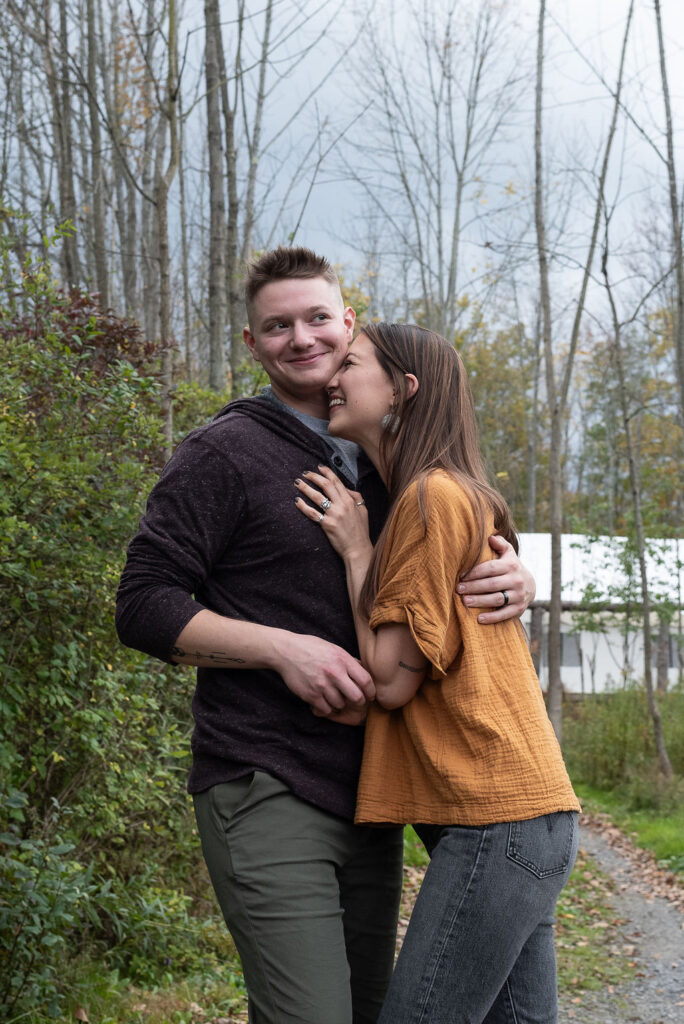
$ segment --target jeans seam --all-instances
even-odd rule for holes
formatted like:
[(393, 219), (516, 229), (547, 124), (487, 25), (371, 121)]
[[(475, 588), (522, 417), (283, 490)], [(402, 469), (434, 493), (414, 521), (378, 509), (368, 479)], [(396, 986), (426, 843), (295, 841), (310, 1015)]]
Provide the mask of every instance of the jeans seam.
[(516, 1010), (510, 983), (510, 977), (506, 979), (505, 985), (511, 1012), (511, 1024), (519, 1024), (519, 1019)]
[(436, 976), (446, 942), (453, 929), (464, 902), (471, 890), (474, 875), (480, 862), (483, 846), (488, 834), (488, 828), (483, 829), (475, 860), (463, 893), (445, 931), (439, 945), (439, 949), (426, 990), (425, 997), (422, 1003), (418, 1019), (418, 1024), (422, 1024), (430, 1019), (425, 1016), (428, 1003), (434, 987)]

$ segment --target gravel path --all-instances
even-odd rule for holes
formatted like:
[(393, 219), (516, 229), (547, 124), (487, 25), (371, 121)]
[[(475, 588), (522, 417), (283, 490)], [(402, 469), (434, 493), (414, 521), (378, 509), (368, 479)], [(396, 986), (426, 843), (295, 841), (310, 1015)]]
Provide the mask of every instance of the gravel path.
[(580, 845), (615, 882), (616, 889), (611, 901), (621, 921), (622, 939), (625, 944), (634, 946), (633, 958), (637, 964), (636, 979), (609, 991), (586, 992), (579, 1003), (573, 1003), (569, 996), (560, 1003), (559, 1024), (684, 1024), (684, 891), (668, 873), (655, 870), (650, 856), (638, 850), (617, 830), (587, 819), (582, 822)]

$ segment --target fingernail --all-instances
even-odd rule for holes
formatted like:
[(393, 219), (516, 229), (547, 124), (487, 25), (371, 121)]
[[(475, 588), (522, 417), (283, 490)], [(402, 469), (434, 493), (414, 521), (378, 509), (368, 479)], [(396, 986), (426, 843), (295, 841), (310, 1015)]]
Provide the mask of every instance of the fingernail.
[(457, 592), (460, 594), (464, 593), (465, 587), (463, 584), (458, 584), (457, 587)]
[(296, 478), (294, 482), (295, 484), (296, 485), (301, 483), (302, 482), (300, 478)]
[(467, 596), (463, 598), (465, 606), (470, 606), (473, 602), (473, 601), (472, 597), (468, 596)]

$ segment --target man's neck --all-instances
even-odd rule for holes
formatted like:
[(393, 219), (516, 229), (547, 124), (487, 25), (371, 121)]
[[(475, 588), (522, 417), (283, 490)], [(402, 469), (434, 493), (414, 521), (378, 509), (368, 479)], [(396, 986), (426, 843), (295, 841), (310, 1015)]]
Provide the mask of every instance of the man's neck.
[(318, 391), (310, 396), (302, 397), (281, 393), (280, 390), (271, 383), (271, 389), (274, 395), (284, 404), (290, 408), (304, 414), (327, 421), (329, 418), (329, 406), (327, 394), (323, 391)]

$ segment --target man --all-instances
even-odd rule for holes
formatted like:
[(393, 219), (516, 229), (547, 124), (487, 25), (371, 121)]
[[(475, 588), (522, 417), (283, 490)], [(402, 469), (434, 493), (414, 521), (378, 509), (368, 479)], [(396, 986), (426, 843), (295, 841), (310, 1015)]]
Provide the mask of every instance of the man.
[[(295, 506), (294, 478), (324, 462), (364, 496), (374, 537), (386, 515), (386, 493), (369, 460), (351, 443), (328, 436), (325, 385), (341, 363), (352, 336), (355, 314), (343, 301), (333, 268), (307, 249), (280, 249), (265, 254), (250, 269), (245, 287), (249, 319), (244, 341), (271, 378), (270, 388), (258, 397), (233, 402), (210, 424), (189, 434), (165, 467), (130, 548), (119, 591), (116, 622), (122, 642), (168, 661), (199, 666), (194, 700), (193, 765), (189, 781), (205, 857), (221, 907), (243, 962), (252, 1024), (370, 1024), (376, 1020), (392, 968), (401, 875), (402, 829), (354, 826), (352, 814), (364, 732), (358, 726), (374, 693), (373, 681), (360, 663), (342, 563), (317, 525), (303, 518)], [(521, 613), (533, 594), (529, 578), (510, 549), (501, 559), (476, 568), (468, 602), (499, 610), (483, 613), (492, 621)]]

